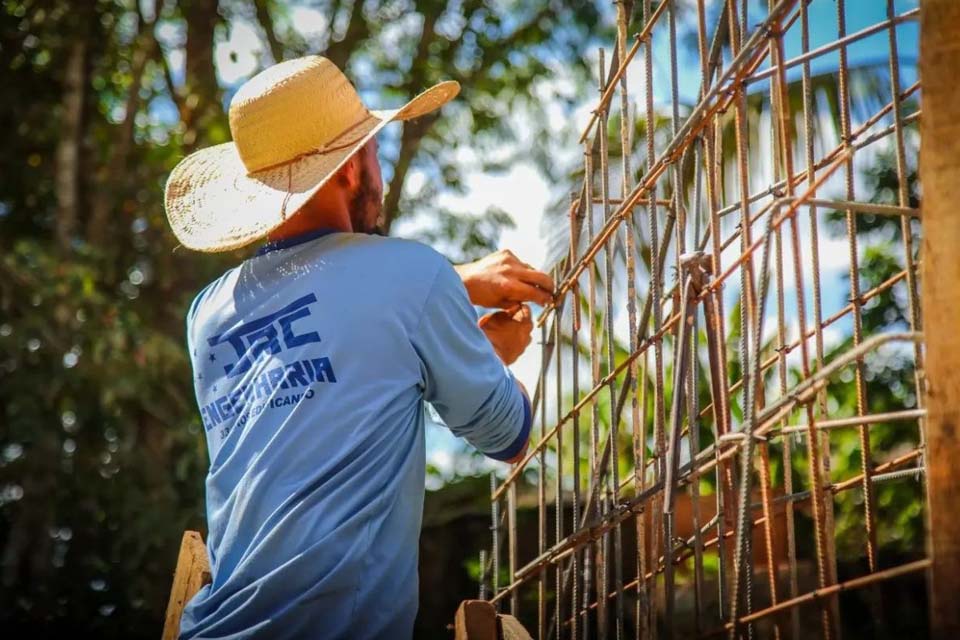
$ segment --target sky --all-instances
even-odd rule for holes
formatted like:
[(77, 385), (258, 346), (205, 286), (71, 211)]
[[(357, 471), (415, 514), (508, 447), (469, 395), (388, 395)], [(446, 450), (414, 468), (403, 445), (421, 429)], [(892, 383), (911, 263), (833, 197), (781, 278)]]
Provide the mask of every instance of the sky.
[[(546, 268), (547, 255), (542, 216), (549, 205), (572, 186), (551, 184), (531, 162), (520, 160), (504, 172), (491, 174), (473, 170), (465, 175), (466, 188), (463, 194), (442, 193), (439, 204), (456, 211), (481, 213), (491, 207), (498, 207), (512, 216), (516, 228), (503, 230), (499, 244), (534, 266)], [(258, 27), (249, 19), (233, 16), (229, 31), (220, 38), (215, 50), (215, 61), (222, 84), (235, 88), (259, 69), (268, 51)], [(537, 91), (545, 102), (550, 127), (558, 132), (552, 155), (561, 166), (573, 166), (582, 152), (572, 132), (583, 131), (598, 94), (590, 91), (572, 111), (551, 99), (552, 89), (571, 84), (561, 68), (552, 76), (544, 79)], [(846, 241), (821, 238), (824, 316), (846, 305), (844, 274), (848, 268)], [(809, 5), (812, 49), (837, 39), (835, 0), (820, 0)], [(308, 42), (325, 39), (330, 23), (320, 11), (302, 2), (289, 3), (290, 22)], [(454, 454), (462, 448), (444, 428), (435, 426), (428, 429), (428, 460), (448, 475), (461, 458)], [(669, 44), (665, 33), (654, 34), (654, 101), (669, 114)], [(914, 19), (897, 27), (901, 66), (901, 83), (904, 88), (915, 82), (918, 25)], [(886, 3), (882, 0), (847, 0), (847, 33), (854, 33), (886, 19)], [(888, 49), (886, 30), (849, 46), (848, 55), (851, 67), (885, 61)], [(681, 105), (695, 104), (700, 77), (697, 59), (681, 46), (679, 57), (679, 93)], [(161, 26), (160, 35), (177, 82), (182, 78), (183, 61), (182, 36), (173, 25)], [(532, 390), (536, 383), (541, 355), (537, 340), (510, 369)], [(530, 123), (520, 113), (513, 116), (518, 139), (505, 145), (504, 156), (529, 144)], [(644, 84), (643, 66), (635, 62), (626, 75), (632, 96), (642, 95)], [(801, 53), (799, 24), (785, 37), (785, 54), (788, 59)], [(835, 70), (838, 58), (836, 53), (816, 59), (811, 67), (814, 74)], [(895, 0), (895, 13), (900, 14), (917, 7), (917, 0)], [(459, 152), (467, 167), (476, 163), (472, 148), (461, 143)], [(415, 192), (427, 177), (415, 171), (409, 177), (407, 187)], [(827, 340), (839, 340), (850, 328), (839, 322), (830, 332)], [(764, 15), (759, 3), (750, 3), (750, 23), (759, 22)], [(625, 313), (617, 315), (617, 335), (626, 336)], [(770, 177), (756, 171), (752, 181), (756, 187), (769, 182)], [(840, 183), (827, 183), (824, 193), (840, 193)], [(164, 105), (157, 104), (152, 117), (164, 117)], [(735, 298), (738, 290), (729, 286), (724, 295)], [(724, 263), (736, 257), (735, 251), (724, 253)], [(788, 81), (799, 76), (799, 67), (788, 73)], [(592, 68), (597, 69), (597, 52), (592, 53)], [(825, 139), (822, 144), (833, 146), (838, 141)], [(707, 2), (715, 12), (716, 0)], [(613, 43), (603, 43), (609, 53)], [(860, 160), (869, 163), (866, 153)]]

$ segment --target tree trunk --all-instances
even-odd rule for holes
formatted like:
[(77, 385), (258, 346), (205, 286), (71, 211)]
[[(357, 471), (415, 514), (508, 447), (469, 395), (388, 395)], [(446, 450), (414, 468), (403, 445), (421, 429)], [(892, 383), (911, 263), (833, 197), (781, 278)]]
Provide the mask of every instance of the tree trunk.
[(61, 250), (68, 252), (80, 217), (80, 165), (87, 72), (87, 30), (81, 27), (68, 49), (68, 57), (65, 63), (60, 125), (61, 137), (56, 150), (55, 165), (55, 181), (57, 201), (56, 238)]
[[(346, 29), (342, 38), (336, 41), (331, 41), (323, 54), (341, 70), (345, 70), (348, 62), (353, 52), (370, 34), (370, 28), (363, 14), (363, 0), (354, 0), (351, 5)], [(331, 23), (336, 19), (336, 15), (339, 11), (339, 5), (330, 14)]]
[(278, 63), (284, 60), (284, 51), (283, 46), (276, 34), (275, 26), (270, 8), (271, 2), (268, 0), (254, 0), (257, 19), (265, 33), (274, 61)]
[(421, 141), (437, 118), (436, 111), (416, 120), (404, 122), (399, 153), (394, 166), (394, 170), (384, 202), (381, 227), (384, 234), (389, 234), (392, 223), (399, 213), (399, 206), (405, 180)]
[(185, 84), (183, 92), (185, 106), (182, 115), (186, 130), (184, 137), (184, 144), (187, 150), (194, 148), (204, 139), (200, 132), (207, 126), (224, 115), (221, 101), (221, 94), (217, 79), (213, 56), (215, 41), (215, 29), (220, 20), (218, 9), (218, 0), (180, 0), (179, 5), (187, 26), (187, 36), (185, 46)]
[[(406, 177), (413, 160), (419, 148), (419, 144), (439, 116), (438, 111), (414, 120), (404, 122), (399, 153), (384, 204), (383, 210), (382, 231), (388, 235), (393, 221), (399, 213), (399, 206)], [(428, 58), (430, 44), (435, 35), (434, 31), (437, 15), (425, 15), (414, 59), (423, 61)], [(406, 87), (409, 98), (414, 97), (418, 92), (423, 90), (426, 80), (420, 66), (420, 73), (411, 73)]]
[(101, 170), (98, 182), (98, 187), (94, 195), (89, 219), (87, 223), (86, 234), (88, 243), (99, 248), (105, 247), (110, 225), (111, 205), (121, 198), (127, 175), (125, 169), (130, 151), (133, 145), (135, 117), (139, 108), (140, 101), (139, 94), (143, 72), (152, 47), (156, 44), (152, 37), (153, 23), (144, 24), (142, 18), (138, 23), (138, 35), (133, 44), (135, 48), (131, 72), (133, 79), (126, 98), (124, 120), (117, 125), (108, 163)]

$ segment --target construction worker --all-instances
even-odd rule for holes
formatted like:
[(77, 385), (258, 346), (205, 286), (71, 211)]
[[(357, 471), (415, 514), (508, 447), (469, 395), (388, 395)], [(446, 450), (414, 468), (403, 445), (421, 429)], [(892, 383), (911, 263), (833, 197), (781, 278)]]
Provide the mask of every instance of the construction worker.
[[(441, 82), (396, 111), (368, 111), (347, 78), (327, 59), (313, 56), (276, 64), (245, 83), (232, 99), (229, 114), (233, 142), (198, 151), (177, 164), (167, 183), (165, 201), (170, 226), (183, 246), (200, 251), (223, 251), (265, 241), (257, 253), (201, 290), (188, 311), (187, 330), (196, 394), (211, 460), (206, 483), (208, 549), (213, 579), (187, 605), (181, 620), (181, 638), (303, 638), (398, 639), (411, 637), (418, 599), (417, 567), (425, 472), (424, 404), (429, 401), (452, 431), (492, 458), (512, 463), (525, 455), (531, 421), (530, 399), (507, 369), (531, 341), (532, 322), (527, 302), (548, 303), (555, 283), (506, 251), (458, 268), (423, 244), (374, 235), (381, 212), (382, 183), (374, 135), (390, 121), (416, 118), (441, 107), (460, 91), (456, 82)], [(505, 309), (484, 317), (480, 327), (472, 304)]]

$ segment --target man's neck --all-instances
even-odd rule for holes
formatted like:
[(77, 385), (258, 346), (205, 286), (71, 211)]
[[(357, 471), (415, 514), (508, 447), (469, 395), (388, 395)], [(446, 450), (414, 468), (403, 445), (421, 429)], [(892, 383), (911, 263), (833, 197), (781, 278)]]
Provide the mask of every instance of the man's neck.
[(280, 226), (273, 230), (268, 236), (268, 241), (273, 242), (287, 239), (320, 230), (330, 230), (348, 232), (353, 232), (352, 222), (346, 210), (341, 212), (337, 211), (313, 209), (305, 207), (299, 211)]

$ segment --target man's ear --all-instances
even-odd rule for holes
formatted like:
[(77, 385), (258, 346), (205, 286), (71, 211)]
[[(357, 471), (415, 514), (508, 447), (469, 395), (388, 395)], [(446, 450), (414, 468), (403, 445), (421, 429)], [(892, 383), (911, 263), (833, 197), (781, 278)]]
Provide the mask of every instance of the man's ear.
[(353, 154), (337, 172), (337, 179), (341, 185), (351, 191), (355, 190), (359, 186), (361, 171), (359, 154)]

